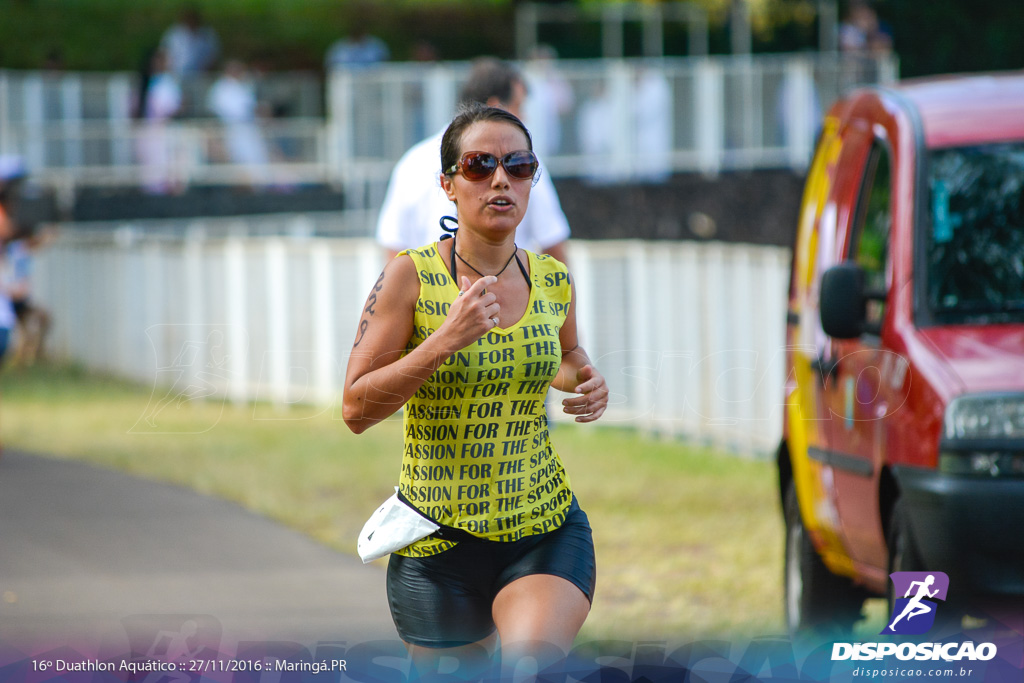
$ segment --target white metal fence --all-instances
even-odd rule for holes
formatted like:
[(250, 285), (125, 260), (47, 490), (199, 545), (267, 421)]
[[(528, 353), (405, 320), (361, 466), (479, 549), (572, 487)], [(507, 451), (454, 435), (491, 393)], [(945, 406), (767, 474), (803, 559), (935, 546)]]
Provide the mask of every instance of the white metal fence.
[[(839, 94), (856, 84), (895, 81), (898, 62), (892, 57), (865, 60), (830, 52), (809, 54), (528, 62), (521, 64), (531, 90), (524, 112), (548, 171), (554, 175), (588, 177), (601, 181), (656, 179), (668, 172), (767, 167), (805, 166), (822, 110)], [(444, 127), (454, 113), (458, 92), (470, 66), (465, 63), (391, 64), (356, 72), (336, 70), (327, 81), (325, 105), (319, 101), (319, 84), (305, 76), (276, 75), (265, 77), (264, 92), (293, 104), (290, 116), (262, 122), (262, 134), (273, 152), (265, 177), (278, 184), (328, 181), (345, 185), (354, 208), (378, 208), (392, 164), (411, 144)], [(147, 177), (139, 148), (153, 131), (131, 118), (133, 74), (60, 74), (0, 71), (0, 152), (24, 155), (38, 180), (72, 192), (80, 185), (141, 183)], [(186, 183), (237, 183), (251, 181), (252, 170), (233, 166), (224, 160), (223, 128), (211, 120), (185, 118), (158, 132), (171, 179)]]
[[(0, 152), (22, 154), (38, 180), (64, 189), (82, 185), (113, 184), (137, 184), (140, 180), (140, 139), (147, 134), (147, 126), (134, 118), (139, 90), (138, 75), (127, 72), (96, 73), (0, 70)], [(263, 103), (287, 111), (287, 117), (270, 119), (265, 124), (267, 138), (275, 148), (282, 151), (275, 161), (306, 177), (325, 178), (322, 79), (314, 72), (276, 73), (259, 79), (258, 92)], [(221, 155), (223, 130), (204, 104), (213, 76), (197, 76), (182, 83), (183, 99), (182, 118), (167, 126), (166, 141), (171, 167), (166, 173), (190, 182), (215, 183), (243, 183), (244, 175), (224, 162)]]
[[(40, 256), (36, 274), (37, 297), (54, 312), (53, 351), (90, 368), (133, 378), (154, 386), (152, 400), (141, 409), (132, 431), (156, 433), (167, 430), (166, 409), (190, 399), (258, 403), (254, 417), (276, 405), (303, 403), (321, 405), (338, 419), (344, 370), (360, 311), (382, 265), (380, 249), (371, 240), (281, 237), (212, 237), (199, 226), (185, 238), (132, 231), (68, 230)], [(788, 251), (778, 248), (716, 243), (571, 242), (569, 256), (579, 295), (578, 317), (584, 345), (611, 385), (614, 402), (604, 421), (675, 435), (747, 453), (765, 453), (775, 446), (781, 430)]]
[[(523, 113), (544, 164), (551, 175), (589, 178), (598, 182), (657, 180), (670, 173), (698, 171), (711, 174), (732, 169), (806, 167), (822, 113), (841, 93), (860, 83), (890, 83), (898, 78), (896, 58), (861, 59), (835, 53), (810, 54), (680, 58), (653, 60), (591, 60), (523, 63), (523, 69), (530, 91)], [(390, 169), (404, 151), (421, 138), (443, 129), (454, 113), (458, 91), (468, 72), (467, 63), (428, 66), (395, 66), (377, 71), (334, 72), (328, 87), (328, 137), (332, 168), (362, 209), (379, 205)]]

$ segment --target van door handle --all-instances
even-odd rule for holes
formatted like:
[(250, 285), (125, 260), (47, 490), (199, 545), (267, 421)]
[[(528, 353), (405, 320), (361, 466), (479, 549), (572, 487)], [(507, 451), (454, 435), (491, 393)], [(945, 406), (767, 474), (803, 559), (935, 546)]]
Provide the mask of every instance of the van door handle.
[(825, 384), (827, 379), (833, 379), (837, 373), (840, 362), (838, 358), (832, 359), (826, 359), (823, 354), (815, 358), (811, 363), (811, 368), (817, 372), (823, 384)]

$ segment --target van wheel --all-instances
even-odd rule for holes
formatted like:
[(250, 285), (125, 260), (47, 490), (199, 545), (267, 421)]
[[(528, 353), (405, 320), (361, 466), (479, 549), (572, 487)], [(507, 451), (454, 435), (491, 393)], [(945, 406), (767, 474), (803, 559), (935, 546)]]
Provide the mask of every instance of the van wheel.
[(894, 505), (890, 517), (888, 545), (890, 550), (889, 567), (889, 573), (903, 571), (924, 571), (924, 566), (917, 553), (909, 534), (909, 526), (903, 500), (899, 498)]
[[(899, 498), (894, 505), (890, 516), (889, 529), (887, 540), (889, 551), (889, 573), (900, 572), (926, 572), (928, 568), (918, 552), (912, 536), (905, 505)], [(961, 593), (956, 597), (949, 597), (940, 608), (936, 620), (936, 625), (957, 632), (961, 630), (964, 617), (971, 613), (969, 596)], [(892, 619), (896, 596), (890, 579), (886, 593), (888, 613)]]
[[(893, 506), (889, 521), (888, 545), (889, 551), (889, 573), (899, 572), (924, 571), (925, 567), (917, 552), (910, 535), (909, 525), (904, 503), (902, 499), (898, 499)], [(895, 597), (893, 593), (893, 585), (890, 579), (886, 594), (888, 610), (891, 616), (893, 610)]]
[(860, 619), (866, 594), (848, 579), (832, 574), (826, 567), (814, 548), (801, 519), (794, 486), (791, 482), (786, 491), (785, 504), (786, 537), (785, 542), (784, 587), (787, 628), (791, 636), (810, 631), (850, 631), (854, 623)]

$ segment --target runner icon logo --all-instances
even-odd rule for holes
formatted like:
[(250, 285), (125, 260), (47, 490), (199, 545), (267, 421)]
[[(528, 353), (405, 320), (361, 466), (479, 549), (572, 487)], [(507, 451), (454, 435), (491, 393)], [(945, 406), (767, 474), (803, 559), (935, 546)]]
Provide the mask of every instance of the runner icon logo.
[(949, 583), (949, 577), (944, 572), (896, 572), (889, 575), (893, 585), (893, 609), (886, 627), (880, 634), (917, 635), (925, 633), (933, 627), (938, 606), (937, 600), (942, 602), (946, 599)]

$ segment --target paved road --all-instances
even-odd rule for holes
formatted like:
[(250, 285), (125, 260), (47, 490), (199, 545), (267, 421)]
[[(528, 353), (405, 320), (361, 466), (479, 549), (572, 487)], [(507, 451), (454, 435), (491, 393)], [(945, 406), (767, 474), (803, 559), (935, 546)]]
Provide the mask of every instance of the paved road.
[(81, 651), (122, 647), (129, 639), (134, 650), (144, 650), (179, 634), (199, 638), (224, 651), (243, 641), (279, 641), (313, 647), (328, 641), (364, 642), (377, 638), (397, 640), (386, 606), (383, 571), (377, 565), (363, 566), (357, 558), (336, 553), (280, 525), (251, 514), (233, 504), (199, 495), (183, 488), (146, 481), (79, 463), (5, 451), (0, 459), (0, 645), (24, 647), (77, 647)]

